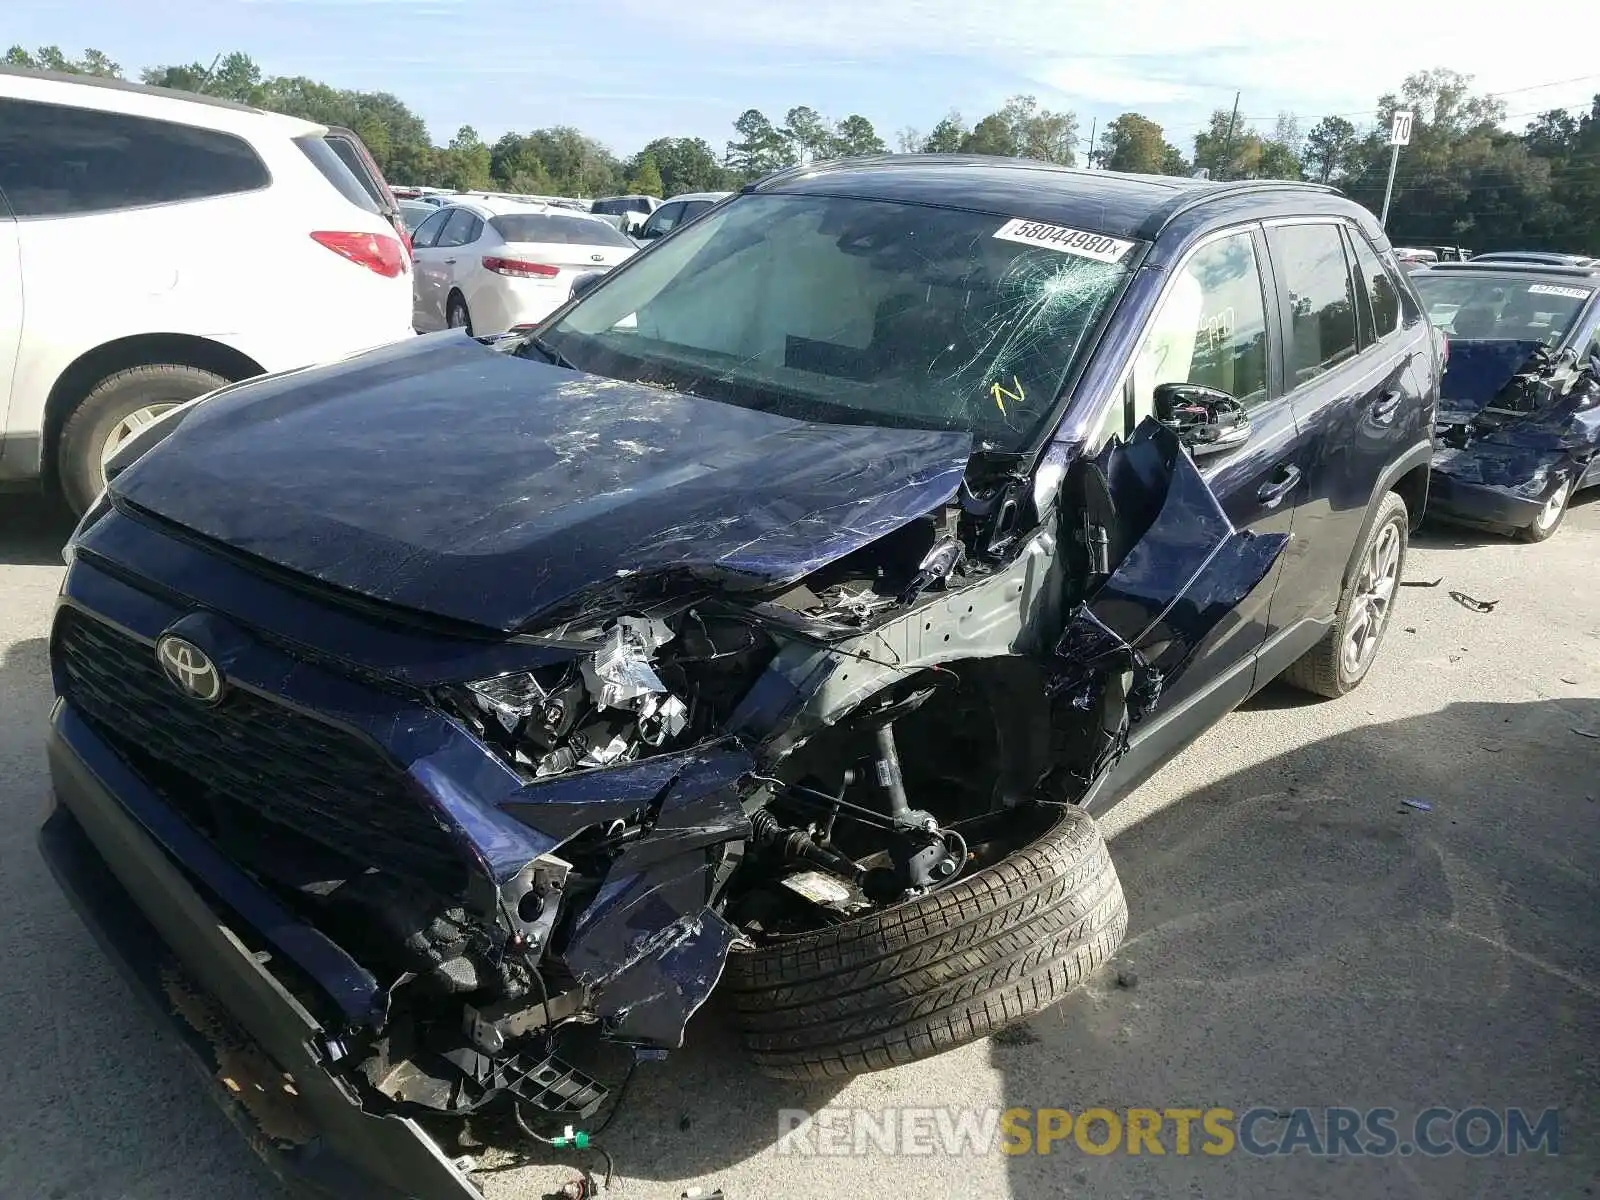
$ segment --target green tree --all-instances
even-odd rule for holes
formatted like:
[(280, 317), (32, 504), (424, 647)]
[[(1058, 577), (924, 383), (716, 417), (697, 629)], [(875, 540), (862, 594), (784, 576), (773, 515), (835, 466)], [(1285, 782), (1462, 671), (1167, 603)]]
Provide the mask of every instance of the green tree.
[(1351, 122), (1337, 115), (1330, 115), (1322, 118), (1307, 134), (1302, 153), (1302, 169), (1305, 176), (1325, 185), (1344, 173), (1357, 143), (1356, 130)]
[(961, 150), (965, 153), (1011, 157), (1018, 156), (1019, 149), (1013, 130), (1004, 116), (997, 113), (984, 117), (962, 141)]
[(748, 109), (735, 121), (734, 127), (741, 139), (728, 142), (725, 161), (727, 166), (745, 178), (757, 178), (791, 165), (795, 162), (792, 145), (764, 114), (755, 109)]
[(909, 154), (922, 152), (926, 140), (919, 130), (910, 126), (904, 126), (895, 134), (896, 140), (897, 152), (903, 154)]
[(658, 197), (663, 196), (663, 180), (658, 166), (653, 158), (646, 155), (626, 185), (627, 192)]
[(653, 158), (659, 169), (663, 185), (662, 195), (669, 197), (687, 192), (732, 190), (729, 172), (718, 160), (712, 147), (701, 138), (659, 138), (646, 145), (627, 165), (628, 174), (634, 173), (645, 156)]
[(1160, 125), (1139, 113), (1130, 112), (1122, 114), (1107, 125), (1100, 138), (1099, 163), (1108, 170), (1153, 174), (1175, 173), (1168, 168), (1182, 164), (1182, 154), (1166, 141)]
[(1280, 113), (1272, 134), (1261, 141), (1261, 153), (1257, 168), (1257, 178), (1298, 180), (1303, 178), (1302, 159), (1304, 139), (1301, 135), (1298, 119), (1291, 113)]
[(1244, 127), (1244, 123), (1235, 119), (1228, 109), (1213, 110), (1208, 127), (1195, 136), (1194, 167), (1208, 170), (1212, 179), (1249, 179), (1259, 176), (1263, 145), (1259, 135)]
[(787, 143), (792, 160), (796, 162), (808, 162), (831, 157), (834, 151), (834, 131), (830, 123), (815, 110), (807, 106), (798, 106), (790, 109), (786, 115), (784, 126), (778, 131)]
[(491, 184), (491, 152), (472, 127), (464, 125), (459, 129), (442, 155), (441, 167), (445, 181), (444, 185), (459, 190), (487, 190)]
[(1033, 95), (1018, 95), (1010, 98), (1000, 113), (1010, 128), (1018, 156), (1070, 166), (1074, 165), (1078, 140), (1078, 124), (1076, 116), (1071, 111), (1058, 112), (1040, 109)]
[(20, 45), (12, 45), (3, 59), (6, 65), (30, 69), (109, 78), (122, 78), (122, 67), (98, 49), (87, 49), (80, 59), (70, 59), (55, 45), (40, 47), (33, 55)]
[(851, 157), (882, 154), (888, 149), (868, 119), (858, 114), (851, 114), (839, 122), (836, 132), (830, 139), (830, 152), (837, 157)]
[(952, 110), (936, 124), (921, 146), (921, 152), (933, 154), (949, 154), (961, 152), (965, 146), (970, 132), (959, 112)]

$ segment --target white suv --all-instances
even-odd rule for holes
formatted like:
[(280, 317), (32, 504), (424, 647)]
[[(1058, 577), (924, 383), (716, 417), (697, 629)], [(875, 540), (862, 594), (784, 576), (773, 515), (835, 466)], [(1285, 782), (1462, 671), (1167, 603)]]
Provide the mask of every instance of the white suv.
[(102, 460), (131, 432), (170, 407), (237, 379), (335, 358), (411, 336), (411, 250), (371, 194), (347, 167), (323, 126), (230, 103), (135, 85), (0, 68), (0, 484), (53, 478), (73, 508), (82, 511), (102, 486)]

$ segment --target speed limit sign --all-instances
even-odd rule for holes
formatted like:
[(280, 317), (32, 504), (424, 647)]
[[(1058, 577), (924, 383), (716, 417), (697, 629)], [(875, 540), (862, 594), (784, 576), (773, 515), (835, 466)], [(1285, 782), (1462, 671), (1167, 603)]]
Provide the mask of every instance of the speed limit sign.
[(1413, 119), (1413, 113), (1406, 111), (1396, 111), (1393, 116), (1393, 120), (1389, 142), (1393, 146), (1403, 146), (1410, 144)]

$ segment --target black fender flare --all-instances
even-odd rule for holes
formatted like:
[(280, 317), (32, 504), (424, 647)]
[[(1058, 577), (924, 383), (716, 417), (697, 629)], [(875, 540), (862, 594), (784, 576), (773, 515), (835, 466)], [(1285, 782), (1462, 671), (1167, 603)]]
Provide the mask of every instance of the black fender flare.
[[(1347, 585), (1357, 567), (1362, 552), (1371, 533), (1380, 502), (1387, 493), (1394, 490), (1397, 481), (1419, 467), (1429, 467), (1435, 449), (1430, 438), (1414, 444), (1387, 466), (1378, 478), (1368, 502), (1367, 509), (1360, 532), (1353, 544), (1341, 580), (1341, 589)], [(1409, 514), (1412, 529), (1416, 528), (1425, 511), (1428, 480), (1424, 475), (1423, 490), (1423, 504)]]

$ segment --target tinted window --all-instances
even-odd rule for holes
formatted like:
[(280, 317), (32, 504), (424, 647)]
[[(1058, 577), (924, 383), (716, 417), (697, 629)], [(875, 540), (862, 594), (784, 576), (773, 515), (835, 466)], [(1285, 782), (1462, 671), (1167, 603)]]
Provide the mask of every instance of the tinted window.
[(591, 212), (613, 215), (619, 215), (629, 213), (648, 213), (652, 211), (648, 200), (643, 198), (620, 198), (594, 202)]
[(1273, 256), (1289, 298), (1290, 332), (1286, 355), (1291, 387), (1302, 384), (1355, 355), (1357, 348), (1354, 291), (1338, 224), (1327, 223), (1274, 227), (1267, 232)]
[(1510, 340), (1538, 342), (1552, 348), (1565, 337), (1595, 289), (1584, 280), (1549, 280), (1484, 273), (1453, 275), (1422, 273), (1412, 278), (1432, 323), (1453, 338), (1464, 340)]
[(434, 246), (439, 233), (451, 216), (450, 210), (438, 209), (418, 226), (413, 236), (413, 244), (415, 248), (426, 248)]
[(334, 186), (345, 199), (368, 212), (381, 215), (383, 210), (379, 203), (351, 170), (343, 158), (325, 138), (313, 135), (294, 139), (295, 143), (330, 184)]
[[(1132, 381), (1134, 400), (1133, 426), (1154, 411), (1154, 389), (1158, 384), (1188, 382), (1220, 389), (1249, 405), (1266, 399), (1267, 355), (1265, 308), (1261, 274), (1251, 233), (1240, 232), (1207, 244), (1194, 253), (1174, 279), (1135, 357)], [(1119, 411), (1112, 415), (1110, 433), (1131, 434)]]
[(49, 104), (0, 98), (0, 187), (18, 217), (101, 212), (246, 192), (269, 186), (270, 174), (247, 142), (234, 136), (175, 123)]
[(578, 216), (527, 214), (506, 214), (491, 218), (490, 226), (508, 242), (550, 243), (601, 246), (634, 247), (633, 243), (606, 221)]
[(654, 236), (665, 235), (678, 225), (685, 210), (685, 205), (669, 203), (656, 210), (646, 223), (647, 230)]
[(375, 166), (368, 162), (361, 147), (348, 136), (331, 133), (324, 139), (381, 211), (387, 211), (390, 204), (390, 197), (382, 180), (374, 174)]
[(682, 221), (687, 222), (710, 208), (716, 202), (708, 200), (697, 200), (684, 203)]
[(1363, 308), (1370, 313), (1374, 335), (1380, 339), (1398, 329), (1400, 309), (1399, 294), (1395, 284), (1375, 252), (1359, 232), (1350, 229), (1348, 233), (1355, 250), (1358, 277), (1361, 282), (1367, 303)]
[(481, 228), (481, 221), (466, 209), (453, 209), (450, 214), (448, 222), (434, 245), (441, 248), (464, 245), (474, 240)]

